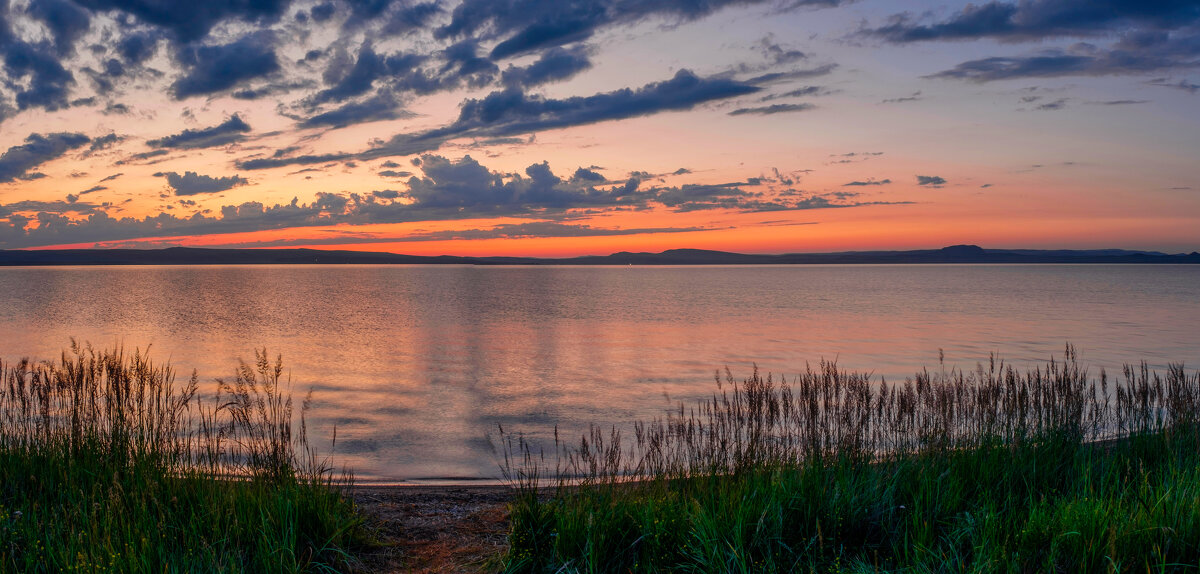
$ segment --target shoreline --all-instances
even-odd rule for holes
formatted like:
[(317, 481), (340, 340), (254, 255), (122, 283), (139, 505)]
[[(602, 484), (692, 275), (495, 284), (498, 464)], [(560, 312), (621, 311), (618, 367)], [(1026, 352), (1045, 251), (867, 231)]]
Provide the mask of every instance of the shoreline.
[(354, 501), (380, 538), (381, 546), (362, 557), (364, 572), (488, 572), (496, 570), (499, 560), (508, 547), (509, 504), (516, 490), (506, 485), (355, 484), (345, 488), (343, 492)]

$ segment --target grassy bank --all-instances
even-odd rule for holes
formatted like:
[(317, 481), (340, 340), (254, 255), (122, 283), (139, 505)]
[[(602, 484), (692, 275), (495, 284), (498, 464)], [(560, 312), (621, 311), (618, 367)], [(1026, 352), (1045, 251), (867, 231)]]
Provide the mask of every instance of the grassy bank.
[[(782, 384), (756, 373), (742, 381), (720, 376), (712, 399), (635, 426), (632, 437), (601, 428), (545, 457), (516, 437), (509, 436), (506, 471), (519, 492), (513, 508), (507, 569), (517, 572), (573, 571), (822, 572), (1196, 572), (1200, 567), (1200, 375), (1172, 367), (1165, 375), (1128, 367), (1121, 377), (1088, 376), (1068, 347), (1065, 359), (1023, 372), (993, 361), (973, 371), (923, 372), (901, 385), (886, 385), (825, 363)], [(553, 496), (538, 496), (538, 487), (555, 487)]]
[(264, 349), (253, 365), (241, 364), (233, 380), (220, 382), (216, 396), (201, 394), (196, 375), (180, 383), (169, 366), (152, 362), (146, 354), (74, 346), (56, 362), (0, 364), (0, 571), (25, 572), (302, 572), (343, 568), (352, 560), (349, 553), (365, 540), (360, 519), (338, 489), (344, 482), (307, 445), (302, 417), (294, 426), (292, 401), (278, 360), (270, 361)]

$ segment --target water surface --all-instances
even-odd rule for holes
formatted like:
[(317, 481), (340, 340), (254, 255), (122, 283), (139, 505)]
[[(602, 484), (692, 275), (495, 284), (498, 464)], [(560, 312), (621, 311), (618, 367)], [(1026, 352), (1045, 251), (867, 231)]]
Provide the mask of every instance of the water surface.
[(1162, 369), (1169, 361), (1200, 365), (1200, 266), (1072, 265), (882, 265), (874, 266), (518, 267), (426, 266), (220, 266), (0, 268), (0, 358), (54, 358), (73, 336), (100, 346), (152, 347), (152, 357), (170, 361), (184, 377), (196, 368), (203, 382), (231, 376), (239, 358), (253, 361), (255, 347), (281, 355), (298, 394), (315, 389), (309, 433), (328, 438), (337, 427), (336, 461), (352, 467), (361, 480), (399, 481), (494, 478), (498, 473), (492, 446), (498, 425), (543, 438), (558, 424), (564, 436), (574, 436), (589, 423), (626, 424), (713, 391), (713, 371), (727, 367), (741, 378), (754, 368), (789, 376), (822, 359), (894, 381), (925, 367), (936, 368), (940, 348), (948, 366), (970, 368), (993, 352), (1022, 367), (1060, 355), (1071, 341), (1093, 373), (1142, 360)]

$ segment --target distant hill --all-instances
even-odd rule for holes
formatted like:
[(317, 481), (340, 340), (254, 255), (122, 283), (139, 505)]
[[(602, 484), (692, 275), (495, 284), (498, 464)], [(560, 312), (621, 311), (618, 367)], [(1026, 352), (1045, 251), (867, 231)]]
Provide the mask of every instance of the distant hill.
[(986, 249), (973, 245), (956, 245), (938, 249), (898, 251), (860, 251), (766, 255), (692, 249), (674, 249), (656, 253), (620, 252), (605, 256), (588, 256), (569, 258), (420, 256), (376, 252), (334, 251), (303, 249), (213, 249), (177, 247), (154, 250), (124, 249), (20, 250), (0, 250), (0, 266), (97, 265), (304, 264), (448, 264), (471, 265), (612, 265), (815, 264), (927, 264), (950, 263), (1125, 263), (1148, 264), (1200, 264), (1200, 253), (1179, 254), (1115, 249), (1089, 250), (1020, 250)]

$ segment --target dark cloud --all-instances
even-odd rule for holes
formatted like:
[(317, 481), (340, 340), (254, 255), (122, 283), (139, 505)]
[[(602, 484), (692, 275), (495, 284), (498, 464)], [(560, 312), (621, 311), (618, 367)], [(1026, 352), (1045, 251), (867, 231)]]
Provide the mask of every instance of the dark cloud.
[(331, 61), (325, 72), (326, 83), (333, 85), (317, 93), (313, 99), (314, 103), (319, 104), (332, 101), (341, 101), (364, 94), (371, 89), (375, 80), (389, 71), (385, 59), (381, 56), (369, 45), (364, 45), (360, 49), (354, 64), (347, 69), (340, 58)]
[(100, 185), (96, 185), (80, 192), (76, 196), (80, 196), (109, 189), (105, 186)]
[(433, 19), (443, 13), (445, 9), (438, 3), (433, 1), (417, 3), (394, 11), (387, 17), (386, 22), (380, 32), (388, 36), (393, 36), (403, 34), (428, 27)]
[(958, 79), (980, 82), (1022, 78), (1073, 76), (1094, 76), (1140, 74), (1171, 69), (1195, 67), (1200, 61), (1200, 34), (1183, 37), (1166, 33), (1153, 35), (1127, 36), (1109, 48), (1101, 49), (1089, 44), (1077, 44), (1066, 49), (1050, 49), (1031, 55), (1011, 57), (990, 57), (968, 61), (928, 77)]
[(323, 22), (329, 20), (335, 12), (335, 5), (331, 2), (324, 2), (314, 6), (311, 11), (311, 15), (313, 19), (319, 22)]
[(607, 181), (607, 178), (601, 174), (593, 170), (579, 167), (571, 177), (571, 182), (577, 182), (600, 183)]
[(808, 57), (803, 51), (783, 47), (769, 36), (760, 40), (760, 44), (764, 57), (773, 64), (787, 64), (806, 59)]
[(789, 98), (826, 95), (835, 93), (822, 86), (805, 86), (800, 88), (777, 94), (770, 94), (761, 98), (760, 101), (764, 102), (778, 99)]
[(909, 13), (894, 15), (886, 26), (861, 30), (861, 34), (899, 43), (928, 41), (994, 38), (1004, 41), (1027, 41), (1071, 37), (1118, 37), (1110, 46), (1102, 47), (1087, 43), (1079, 43), (1065, 49), (1051, 49), (1027, 55), (981, 58), (965, 62), (931, 77), (964, 79), (983, 82), (1003, 79), (1076, 75), (1094, 76), (1147, 73), (1162, 70), (1194, 68), (1200, 55), (1200, 4), (1189, 0), (1167, 0), (1148, 2), (1141, 0), (1028, 0), (1018, 3), (992, 1), (982, 4), (970, 4), (946, 20), (928, 22)]
[(365, 157), (380, 157), (384, 155), (408, 155), (438, 148), (446, 140), (461, 137), (486, 137), (509, 136), (545, 130), (648, 115), (666, 111), (691, 109), (705, 102), (753, 93), (761, 88), (725, 78), (700, 78), (688, 70), (680, 70), (672, 79), (646, 85), (636, 90), (625, 89), (582, 97), (551, 99), (514, 89), (493, 92), (481, 100), (468, 99), (462, 105), (458, 119), (450, 125), (422, 133), (397, 135), (384, 145), (364, 153)]
[(1127, 100), (1110, 100), (1104, 101), (1088, 102), (1089, 104), (1096, 105), (1115, 106), (1140, 104), (1149, 103), (1149, 100)]
[(585, 70), (589, 69), (592, 65), (585, 50), (581, 46), (571, 49), (555, 48), (545, 51), (538, 60), (526, 67), (509, 66), (502, 74), (501, 81), (505, 86), (517, 88), (526, 88), (568, 79)]
[(1066, 98), (1061, 98), (1052, 102), (1048, 102), (1037, 106), (1033, 109), (1041, 111), (1055, 111), (1065, 109), (1066, 105), (1069, 100)]
[(402, 102), (390, 91), (381, 91), (374, 96), (362, 101), (348, 103), (336, 108), (310, 117), (300, 122), (299, 126), (304, 128), (323, 127), (340, 128), (355, 124), (377, 121), (393, 120), (398, 118), (413, 117), (412, 113), (402, 109)]
[(276, 73), (280, 68), (274, 47), (275, 39), (271, 32), (257, 32), (227, 44), (219, 45), (182, 46), (176, 53), (176, 58), (184, 69), (184, 73), (171, 85), (175, 99), (183, 99), (191, 96), (212, 94), (233, 88), (246, 81)]
[(269, 23), (277, 20), (291, 4), (291, 0), (203, 0), (199, 1), (129, 0), (74, 0), (80, 5), (96, 10), (113, 10), (134, 16), (142, 22), (170, 30), (180, 41), (189, 42), (203, 38), (218, 23), (228, 20)]
[(1195, 83), (1184, 80), (1173, 81), (1167, 78), (1156, 78), (1147, 82), (1148, 84), (1182, 90), (1192, 94), (1195, 94), (1200, 91), (1200, 84)]
[(179, 133), (147, 141), (148, 146), (158, 148), (187, 149), (195, 149), (222, 146), (241, 141), (245, 138), (244, 134), (251, 131), (251, 127), (235, 113), (228, 119), (219, 125), (200, 129), (189, 129)]
[(174, 195), (183, 196), (220, 192), (239, 186), (248, 184), (248, 180), (237, 176), (213, 177), (202, 175), (195, 172), (187, 171), (182, 175), (176, 172), (159, 172), (154, 175), (166, 178), (169, 186), (174, 190)]
[(875, 186), (891, 184), (893, 182), (889, 179), (884, 179), (882, 180), (877, 180), (855, 181), (850, 182), (842, 185), (844, 187), (867, 186)]
[(767, 106), (742, 108), (736, 109), (727, 114), (732, 116), (752, 114), (757, 115), (770, 115), (782, 113), (805, 111), (815, 108), (814, 104), (804, 103), (797, 104), (775, 104)]
[(115, 162), (115, 165), (124, 165), (130, 163), (140, 162), (169, 154), (168, 150), (159, 149), (132, 155), (122, 160)]
[(114, 145), (124, 140), (124, 137), (120, 136), (115, 133), (110, 133), (105, 135), (94, 138), (89, 146), (88, 151), (89, 154), (108, 149)]
[(25, 140), (24, 144), (11, 147), (0, 157), (0, 183), (5, 183), (20, 179), (27, 179), (36, 175), (29, 172), (34, 168), (63, 155), (69, 151), (84, 146), (92, 140), (84, 134), (60, 132), (45, 134), (30, 134)]
[(966, 40), (989, 37), (1005, 40), (1035, 40), (1057, 37), (1104, 35), (1113, 30), (1132, 27), (1156, 29), (1173, 29), (1200, 21), (1200, 5), (1190, 0), (1025, 0), (1018, 3), (992, 1), (981, 4), (969, 4), (948, 19), (936, 22), (922, 23), (920, 18), (908, 13), (894, 15), (886, 26), (864, 30), (860, 33), (899, 43), (938, 40)]
[(255, 100), (267, 97), (290, 93), (296, 90), (307, 89), (317, 86), (315, 82), (307, 79), (292, 81), (286, 81), (270, 82), (256, 87), (239, 89), (230, 93), (231, 96), (237, 99), (248, 100)]
[(119, 178), (125, 174), (120, 172), (115, 174), (110, 175), (100, 180), (101, 183), (114, 180)]
[(63, 67), (59, 57), (48, 44), (32, 44), (20, 41), (16, 41), (0, 47), (4, 51), (3, 58), (4, 66), (10, 79), (9, 87), (14, 90), (18, 109), (43, 108), (50, 112), (69, 107), (68, 94), (70, 86), (74, 84), (74, 75)]
[(137, 65), (141, 64), (153, 56), (162, 37), (153, 31), (127, 33), (118, 41), (116, 47), (118, 53), (128, 65)]
[(385, 199), (395, 199), (400, 196), (400, 192), (393, 190), (378, 190), (376, 191), (372, 191), (372, 195), (378, 198)]
[[(444, 38), (474, 36), (502, 38), (491, 51), (491, 58), (498, 59), (576, 42), (590, 37), (600, 28), (619, 23), (629, 23), (655, 17), (681, 22), (698, 19), (728, 6), (766, 3), (753, 0), (668, 0), (653, 2), (622, 0), (584, 0), (569, 2), (549, 2), (542, 0), (465, 0), (454, 8), (450, 22), (435, 31), (435, 37)], [(834, 5), (837, 0), (801, 0), (793, 4)]]
[(837, 68), (837, 64), (829, 63), (814, 68), (798, 69), (774, 72), (759, 75), (746, 80), (747, 84), (758, 85), (771, 84), (827, 75)]
[(377, 173), (379, 176), (391, 178), (403, 178), (413, 176), (412, 172), (406, 171), (384, 170)]
[(491, 84), (495, 75), (499, 72), (499, 68), (489, 59), (478, 55), (479, 45), (476, 40), (468, 39), (452, 45), (443, 50), (442, 55), (446, 62), (440, 71), (443, 76), (449, 76), (457, 84), (464, 81), (470, 88), (479, 88)]
[(693, 172), (689, 169), (685, 168), (680, 168), (673, 172), (672, 171), (672, 175), (676, 175), (676, 176), (680, 175), (689, 174)]
[(236, 166), (240, 169), (251, 170), (266, 169), (296, 165), (304, 165), (321, 164), (346, 161), (354, 159), (357, 154), (345, 153), (330, 153), (332, 154), (304, 155), (287, 158), (259, 158), (237, 161)]
[(87, 32), (90, 26), (91, 18), (89, 13), (75, 4), (66, 0), (38, 0), (31, 3), (28, 8), (28, 14), (42, 21), (51, 32), (56, 50), (60, 55), (67, 55), (73, 52), (76, 43), (80, 36)]
[(922, 91), (916, 91), (909, 96), (887, 99), (882, 100), (881, 103), (905, 103), (914, 101), (918, 101), (922, 99), (921, 94), (922, 96)]
[(918, 185), (927, 186), (940, 186), (946, 184), (947, 180), (939, 176), (931, 176), (917, 175)]

